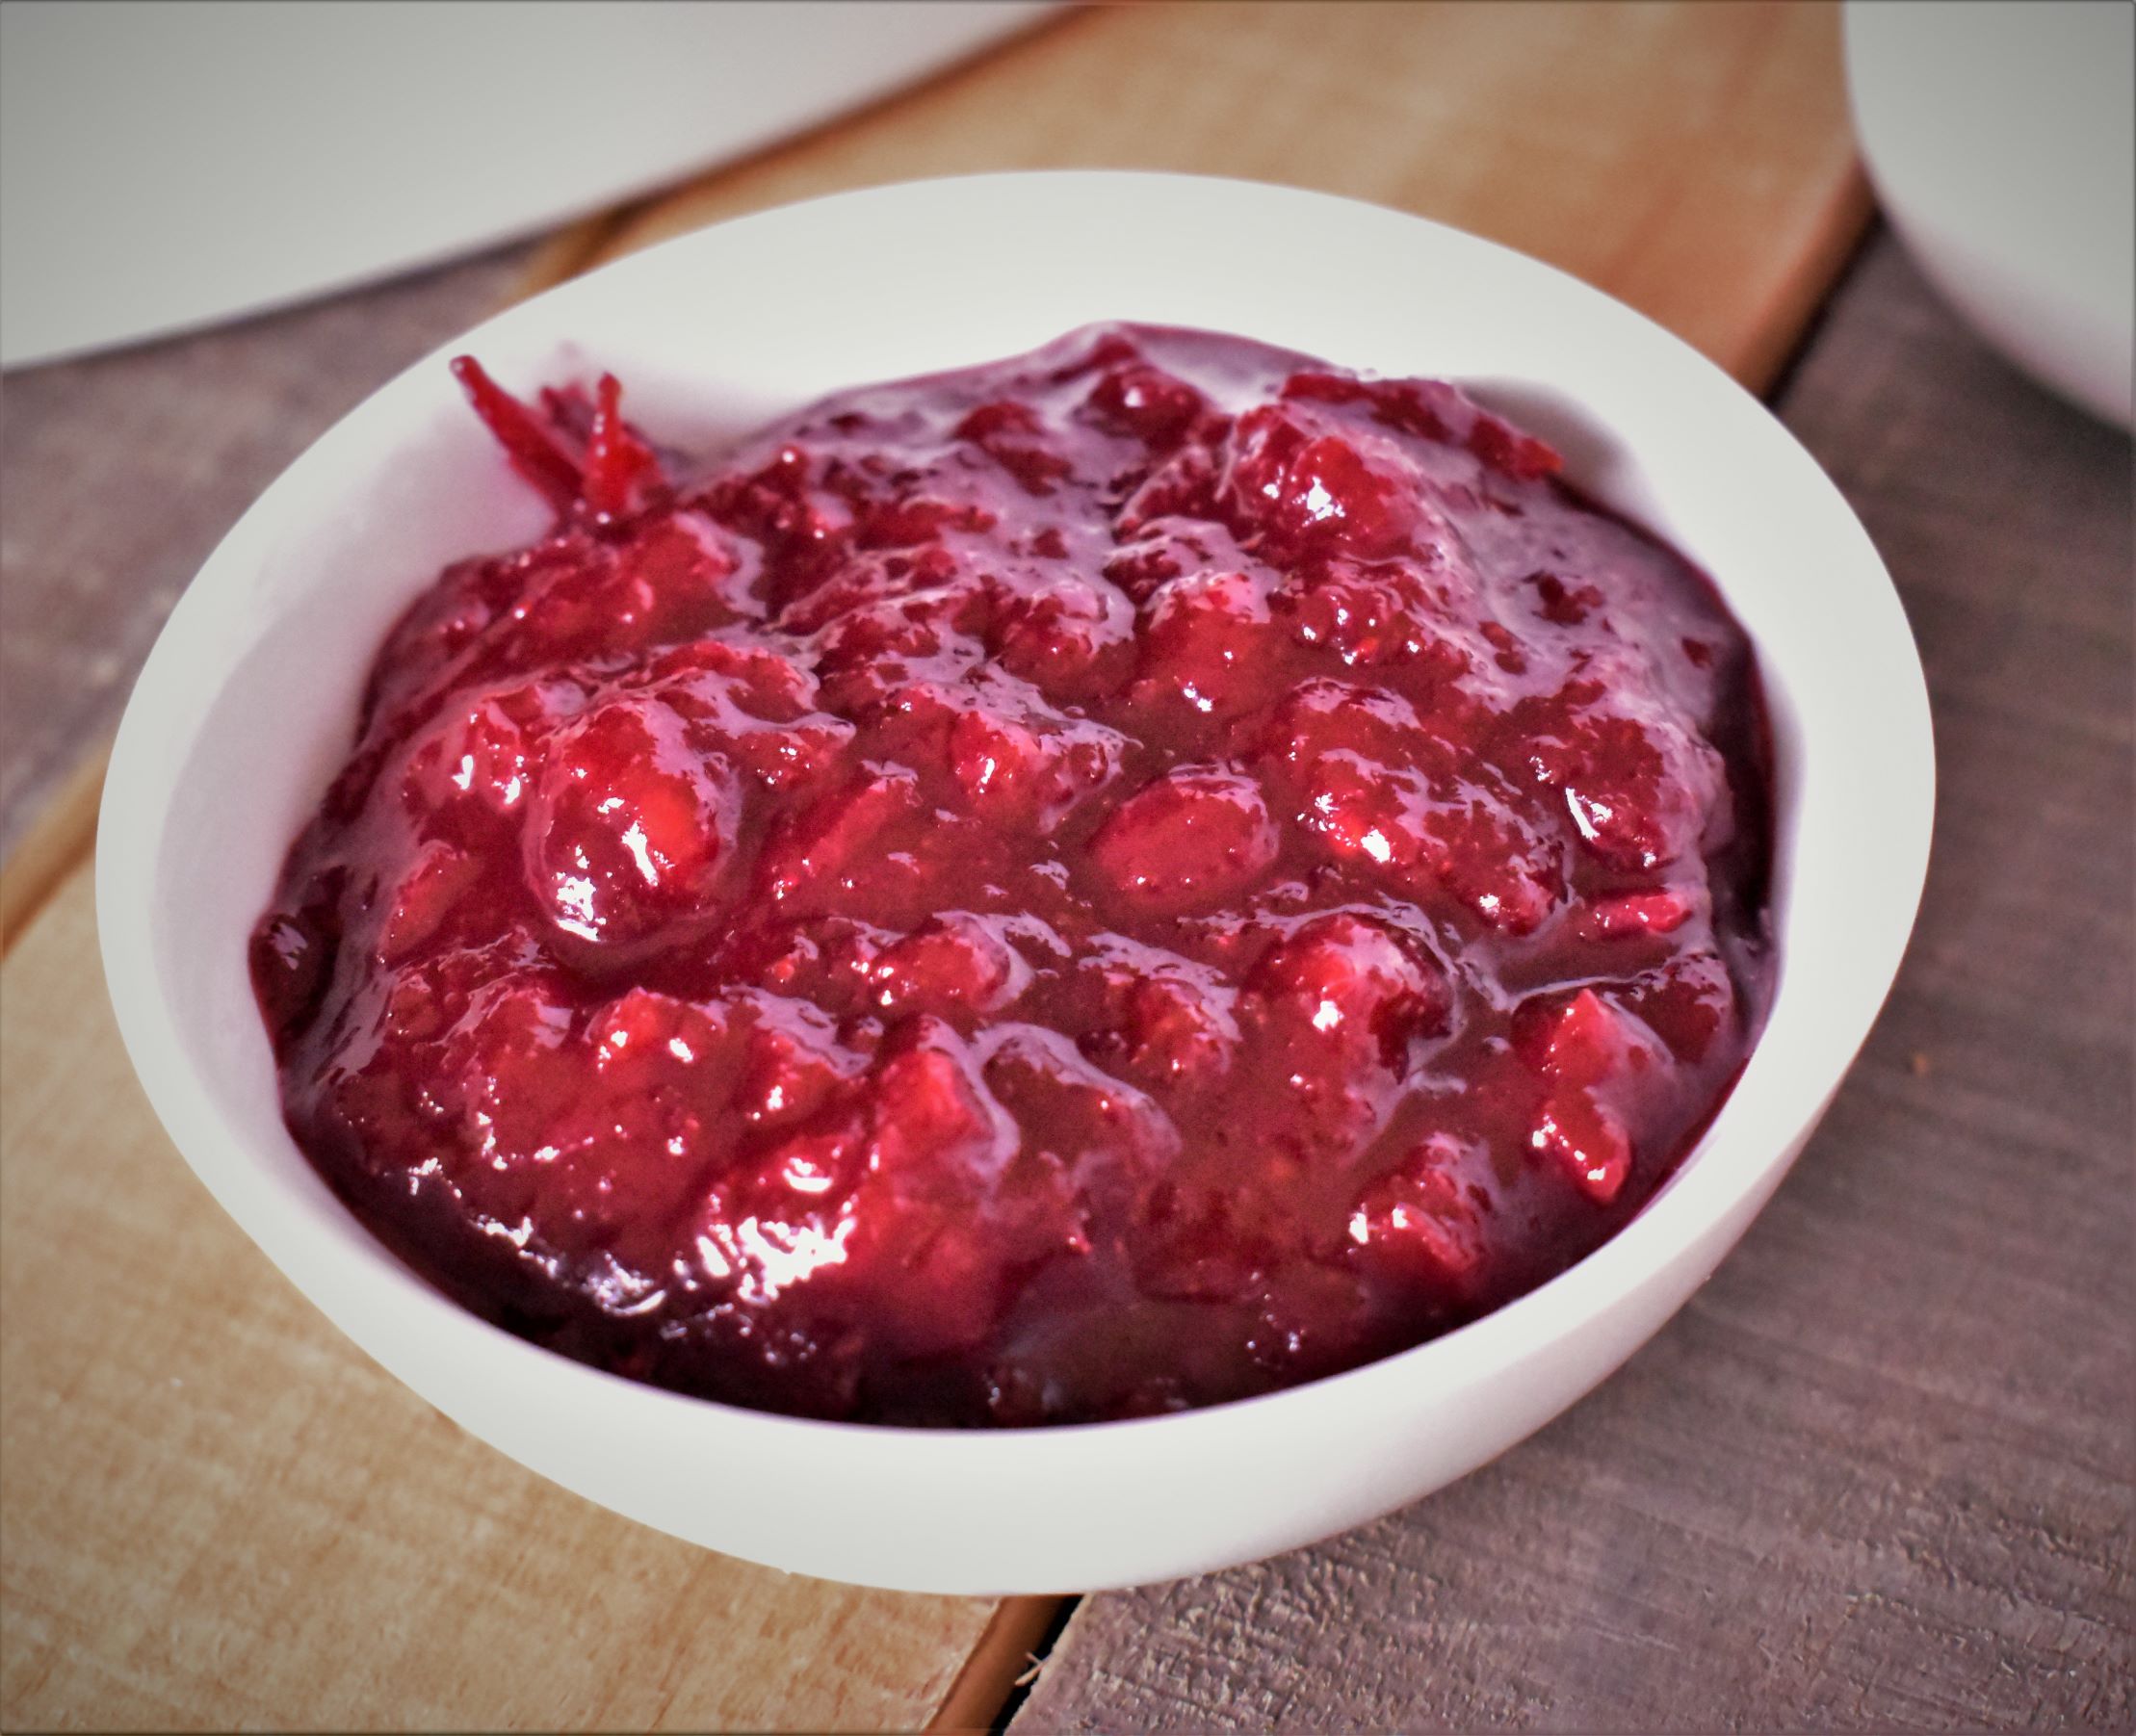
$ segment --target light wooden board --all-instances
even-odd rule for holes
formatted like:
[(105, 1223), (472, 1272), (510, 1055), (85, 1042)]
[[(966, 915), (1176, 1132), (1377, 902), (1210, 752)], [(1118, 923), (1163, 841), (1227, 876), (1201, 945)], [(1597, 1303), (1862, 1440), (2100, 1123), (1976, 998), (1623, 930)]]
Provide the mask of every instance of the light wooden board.
[[(709, 178), (638, 213), (596, 250), (605, 258), (732, 215), (843, 189), (926, 176), (1029, 168), (1119, 167), (1221, 174), (1305, 186), (1382, 202), (1469, 229), (1552, 262), (1650, 314), (1757, 388), (1771, 380), (1861, 230), (1869, 209), (1846, 116), (1835, 12), (1824, 4), (1560, 0), (1107, 6), (1077, 14), (847, 123)], [(944, 270), (983, 239), (944, 235)]]
[[(1004, 1698), (1049, 1606), (894, 1597), (790, 1579), (662, 1540), (545, 1485), (466, 1438), (369, 1365), (303, 1305), (207, 1200), (154, 1126), (125, 1066), (101, 995), (86, 858), (90, 806), (78, 799), (32, 836), (0, 886), (14, 948), (0, 972), (0, 1724), (898, 1727), (983, 1724)], [(1074, 17), (853, 120), (557, 244), (545, 276), (719, 216), (842, 186), (999, 166), (1122, 164), (1263, 176), (1363, 194), (1455, 221), (1551, 258), (1654, 313), (1755, 383), (1771, 376), (1859, 232), (1866, 209), (1845, 132), (1831, 13), (1819, 7), (1663, 5), (1113, 8)], [(35, 474), (55, 534), (10, 539), (13, 598), (67, 595), (67, 560), (110, 569), (101, 601), (73, 605), (66, 655), (110, 638), (143, 648), (169, 594), (127, 593), (129, 530), (163, 509), (190, 540), (213, 539), (190, 486), (105, 525), (98, 491), (153, 478), (166, 432), (75, 414), (91, 388), (121, 396), (144, 365), (212, 405), (216, 379), (263, 382), (249, 412), (277, 445), (313, 417), (274, 418), (322, 332), (342, 357), (367, 305), (405, 307), (398, 285), (257, 327), (34, 373), (26, 416), (11, 380), (8, 482)], [(136, 654), (99, 661), (77, 754), (107, 726)], [(94, 454), (94, 487), (68, 494), (68, 453)]]

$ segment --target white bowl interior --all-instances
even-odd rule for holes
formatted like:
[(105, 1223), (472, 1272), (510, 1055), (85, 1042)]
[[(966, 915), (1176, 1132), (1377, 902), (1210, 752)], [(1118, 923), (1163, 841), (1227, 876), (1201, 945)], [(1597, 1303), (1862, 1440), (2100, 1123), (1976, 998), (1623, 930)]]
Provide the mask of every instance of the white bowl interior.
[[(510, 310), (398, 377), (319, 442), (257, 504), (206, 564), (166, 629), (128, 709), (106, 790), (97, 878), (107, 973), (127, 1047), (173, 1140), (237, 1220), (313, 1301), (389, 1369), (492, 1443), (583, 1493), (683, 1536), (774, 1565), (869, 1582), (962, 1593), (1074, 1589), (1196, 1571), (1321, 1536), (1425, 1491), (1499, 1451), (1601, 1380), (1702, 1282), (1779, 1179), (1862, 1042), (1898, 964), (1924, 873), (1934, 774), (1925, 695), (1905, 618), (1871, 546), (1827, 479), (1758, 404), (1680, 343), (1603, 296), (1524, 257), (1416, 219), (1318, 194), (1181, 176), (1089, 174), (995, 176), (895, 187), (791, 207), (669, 243)], [(465, 348), (515, 390), (607, 367), (624, 378), (631, 413), (666, 442), (700, 451), (833, 389), (1009, 355), (1103, 318), (1233, 330), (1375, 373), (1455, 377), (1565, 445), (1579, 481), (1673, 540), (1714, 575), (1758, 645), (1774, 716), (1780, 790), (1779, 992), (1764, 1038), (1697, 1153), (1629, 1229), (1574, 1270), (1479, 1324), (1353, 1374), (1243, 1404), (1138, 1423), (972, 1436), (791, 1422), (641, 1388), (534, 1349), (458, 1311), (392, 1260), (330, 1196), (281, 1126), (271, 1054), (247, 979), (246, 944), (291, 842), (347, 752), (367, 665), (392, 619), (448, 560), (536, 535), (546, 516), (460, 402), (443, 357)], [(779, 1488), (817, 1489), (819, 1521), (796, 1529)]]

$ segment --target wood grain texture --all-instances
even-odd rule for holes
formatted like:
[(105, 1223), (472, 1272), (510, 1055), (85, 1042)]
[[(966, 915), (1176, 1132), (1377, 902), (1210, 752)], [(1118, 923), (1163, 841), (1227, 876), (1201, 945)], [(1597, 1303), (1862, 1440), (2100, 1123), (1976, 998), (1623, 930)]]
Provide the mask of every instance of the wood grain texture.
[(876, 1593), (759, 1568), (664, 1537), (571, 1495), (481, 1444), (371, 1363), (287, 1285), (177, 1161), (141, 1097), (97, 984), (91, 886), (82, 871), (48, 904), (0, 969), (0, 1317), (8, 1321), (0, 1413), (0, 1727), (910, 1728), (932, 1718), (995, 1613), (993, 1602)]
[(80, 866), (92, 850), (110, 749), (107, 741), (82, 759), (18, 840), (0, 872), (0, 958), (4, 958), (50, 896)]
[(1042, 1594), (1003, 1597), (927, 1727), (931, 1733), (975, 1733), (990, 1731), (1013, 1692), (1039, 1665), (1045, 1637), (1066, 1600), (1058, 1596)]
[[(1866, 220), (1869, 209), (1846, 115), (1834, 8), (1774, 0), (1725, 6), (1680, 0), (1387, 4), (1383, 3), (1103, 6), (1073, 15), (848, 122), (724, 171), (653, 204), (610, 241), (611, 255), (748, 211), (857, 186), (984, 170), (1062, 167), (1156, 168), (1271, 180), (1371, 199), (1471, 229), (1557, 264), (1650, 314), (1755, 386), (1769, 380)], [(963, 238), (943, 237), (947, 271)]]
[(1848, 493), (1887, 557), (1916, 630), (1932, 688), (1941, 779), (1934, 860), (1915, 944), (1884, 1019), (1798, 1169), (1722, 1271), (1663, 1334), (1591, 1399), (1486, 1470), (1397, 1516), (1322, 1546), (1226, 1574), (1084, 1602), (1012, 1729), (1466, 1729), (2129, 1728), (2136, 1713), (2136, 1210), (2131, 1170), (2132, 839), (2131, 467), (2127, 440), (2049, 400), (1988, 355), (1930, 297), (1891, 244), (1880, 242), (1841, 297), (1784, 402), (1784, 416)]

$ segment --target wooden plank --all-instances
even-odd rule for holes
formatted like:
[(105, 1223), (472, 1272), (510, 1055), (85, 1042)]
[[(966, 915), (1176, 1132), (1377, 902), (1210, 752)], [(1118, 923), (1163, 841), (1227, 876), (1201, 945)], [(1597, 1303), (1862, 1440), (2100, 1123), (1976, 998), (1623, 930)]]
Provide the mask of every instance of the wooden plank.
[(1038, 1667), (1044, 1639), (1064, 1600), (1052, 1594), (1004, 1597), (928, 1726), (930, 1732), (969, 1733), (989, 1731), (1016, 1686)]
[(651, 204), (602, 249), (608, 257), (733, 215), (847, 188), (934, 175), (1029, 168), (1117, 167), (1227, 174), (1317, 188), (1409, 209), (1525, 249), (1608, 290), (1683, 336), (1756, 388), (1767, 383), (1860, 234), (1869, 210), (1845, 111), (1835, 12), (1825, 5), (1656, 3), (1438, 4), (1172, 5), (1096, 7), (865, 114)]
[(2132, 798), (2131, 472), (2126, 440), (2049, 400), (1979, 349), (1886, 242), (1842, 295), (1784, 402), (1785, 416), (1856, 503), (1896, 576), (1924, 654), (1936, 713), (1941, 784), (1934, 861), (1916, 939), (1891, 1003), (1820, 1134), (1741, 1248), (1669, 1329), (1590, 1400), (1486, 1470), (1390, 1519), (1318, 1548), (1210, 1578), (1083, 1603), (1013, 1730), (1343, 1728), (1768, 1729), (1818, 1727), (2129, 1728), (2136, 1707), (2136, 1241), (2131, 1220)]
[(105, 743), (83, 760), (15, 846), (0, 875), (0, 958), (5, 956), (38, 913), (68, 876), (78, 869), (92, 849), (109, 751)]
[(0, 1726), (916, 1728), (936, 1713), (996, 1611), (992, 1602), (877, 1593), (763, 1569), (661, 1536), (571, 1495), (477, 1442), (367, 1360), (280, 1279), (176, 1160), (139, 1093), (95, 980), (91, 878), (78, 871), (34, 922), (0, 971), (0, 1316), (6, 1320), (6, 1381), (1, 1392)]
[[(296, 1300), (185, 1175), (134, 1090), (97, 992), (86, 867), (65, 877), (5, 968), (5, 1388), (1, 1390), (0, 1721), (191, 1723), (612, 1723), (980, 1727), (1003, 1701), (1053, 1605), (890, 1598), (772, 1575), (654, 1538), (515, 1470), (378, 1375)], [(530, 269), (541, 281), (690, 223), (829, 188), (954, 168), (1114, 162), (1293, 179), (1424, 210), (1556, 259), (1649, 307), (1753, 380), (1771, 369), (1852, 240), (1862, 210), (1823, 9), (1649, 7), (1160, 8), (1082, 14), (842, 126), (651, 206), (566, 233)], [(11, 639), (6, 720), (36, 720), (35, 752), (0, 755), (0, 842), (76, 745), (107, 724), (178, 583), (252, 491), (344, 402), (505, 292), (512, 277), (494, 261), (221, 333), (10, 378), (8, 492), (43, 503), (9, 536), (10, 600), (34, 629)]]

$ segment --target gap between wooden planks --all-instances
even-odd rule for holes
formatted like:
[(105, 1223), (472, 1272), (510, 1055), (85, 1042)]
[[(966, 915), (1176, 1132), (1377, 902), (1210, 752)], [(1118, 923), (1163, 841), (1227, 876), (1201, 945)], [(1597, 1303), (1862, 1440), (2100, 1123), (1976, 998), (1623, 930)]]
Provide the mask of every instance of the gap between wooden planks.
[[(440, 1422), (289, 1297), (169, 1153), (132, 1082), (100, 996), (88, 867), (102, 756), (96, 756), (0, 872), (10, 1047), (6, 1227), (26, 1257), (7, 1260), (9, 1373), (1, 1479), (9, 1537), (0, 1722), (666, 1723), (986, 1725), (1004, 1702), (1056, 1603), (904, 1598), (785, 1577), (670, 1542), (545, 1486)], [(1668, 324), (1757, 389), (1770, 382), (1859, 237), (1869, 209), (1846, 123), (1833, 13), (1825, 6), (1638, 4), (1157, 6), (1076, 13), (916, 90), (657, 200), (563, 231), (534, 265), (534, 288), (685, 229), (794, 198), (912, 176), (1022, 167), (1138, 166), (1273, 179), (1372, 198), (1473, 229), (1564, 266)], [(125, 1252), (164, 1272), (132, 1310), (39, 1252), (79, 1245)], [(539, 1630), (561, 1600), (593, 1599), (601, 1616), (646, 1624), (625, 1651), (499, 1628), (498, 1603)], [(350, 1631), (374, 1637), (368, 1659), (341, 1645)]]

